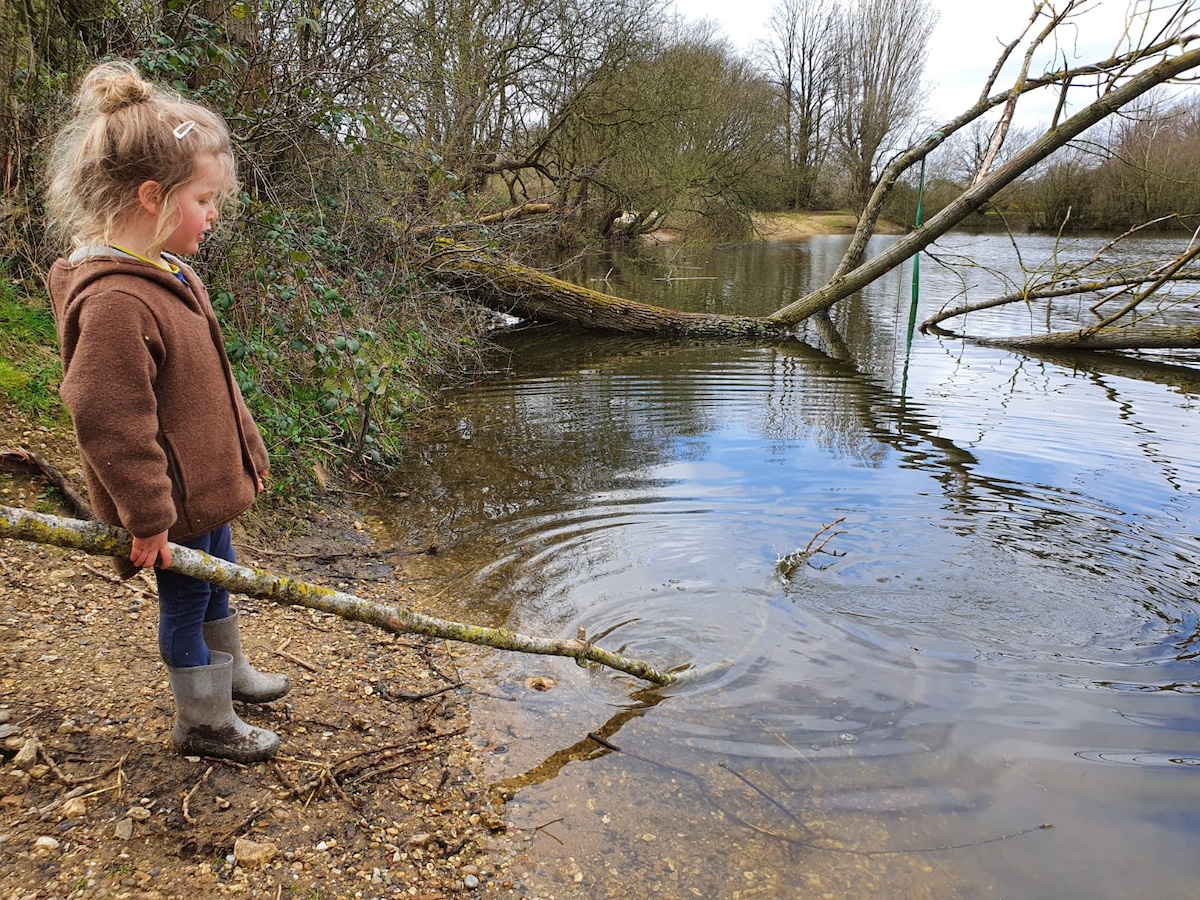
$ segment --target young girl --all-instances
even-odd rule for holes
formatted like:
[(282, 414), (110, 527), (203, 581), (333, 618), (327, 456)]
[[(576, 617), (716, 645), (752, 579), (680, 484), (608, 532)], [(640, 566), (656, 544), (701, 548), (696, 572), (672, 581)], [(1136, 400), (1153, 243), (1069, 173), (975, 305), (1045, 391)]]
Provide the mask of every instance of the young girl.
[(69, 238), (74, 252), (52, 266), (47, 282), (58, 330), (64, 375), (60, 393), (72, 416), (90, 498), (97, 517), (132, 533), (131, 569), (155, 566), (159, 592), (159, 652), (167, 666), (177, 709), (172, 739), (180, 752), (252, 762), (268, 758), (279, 748), (275, 733), (248, 725), (233, 712), (232, 699), (266, 703), (290, 689), (286, 676), (257, 673), (243, 657), (235, 613), (226, 590), (171, 572), (168, 540), (233, 561), (229, 522), (252, 505), (268, 467), (267, 451), (231, 373), (218, 325), (203, 284), (179, 256), (194, 254), (238, 189), (230, 136), (221, 116), (144, 81), (129, 63), (111, 62), (93, 68), (79, 89), (74, 117), (59, 134), (52, 151), (47, 207), (52, 229)]

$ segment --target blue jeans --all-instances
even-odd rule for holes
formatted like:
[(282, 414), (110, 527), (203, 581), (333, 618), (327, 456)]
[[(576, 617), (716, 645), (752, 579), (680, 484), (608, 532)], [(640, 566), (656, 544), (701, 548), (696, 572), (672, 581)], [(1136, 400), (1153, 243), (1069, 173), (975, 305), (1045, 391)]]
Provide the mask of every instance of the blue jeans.
[[(203, 622), (226, 618), (230, 615), (228, 591), (215, 585), (173, 572), (155, 569), (158, 588), (160, 615), (158, 633), (160, 656), (168, 667), (177, 668), (209, 665), (209, 651), (203, 636)], [(182, 545), (231, 562), (235, 561), (229, 524)]]

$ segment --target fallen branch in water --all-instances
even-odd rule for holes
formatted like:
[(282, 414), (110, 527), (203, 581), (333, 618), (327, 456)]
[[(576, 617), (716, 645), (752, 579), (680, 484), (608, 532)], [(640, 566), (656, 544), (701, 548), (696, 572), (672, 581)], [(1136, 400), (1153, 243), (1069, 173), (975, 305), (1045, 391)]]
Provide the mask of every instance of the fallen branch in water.
[[(811, 560), (815, 555), (826, 552), (824, 548), (828, 545), (833, 538), (846, 533), (844, 530), (837, 530), (836, 526), (846, 521), (844, 516), (827, 524), (823, 524), (809, 541), (805, 548), (797, 550), (778, 559), (776, 563), (776, 573), (784, 583), (790, 582), (794, 574), (804, 565), (812, 566)], [(842, 555), (831, 552), (827, 551), (832, 555)]]
[[(377, 603), (347, 593), (217, 559), (200, 551), (171, 544), (171, 571), (216, 584), (231, 591), (265, 599), (283, 605), (303, 606), (374, 626), (395, 634), (416, 634), (491, 647), (500, 650), (575, 658), (578, 665), (594, 662), (656, 684), (667, 685), (679, 679), (679, 673), (663, 673), (646, 664), (595, 646), (581, 631), (575, 640), (554, 640), (535, 637), (508, 630), (468, 624), (428, 616), (404, 608)], [(124, 530), (93, 521), (64, 518), (0, 505), (0, 537), (44, 543), (95, 554), (128, 559), (132, 537)]]

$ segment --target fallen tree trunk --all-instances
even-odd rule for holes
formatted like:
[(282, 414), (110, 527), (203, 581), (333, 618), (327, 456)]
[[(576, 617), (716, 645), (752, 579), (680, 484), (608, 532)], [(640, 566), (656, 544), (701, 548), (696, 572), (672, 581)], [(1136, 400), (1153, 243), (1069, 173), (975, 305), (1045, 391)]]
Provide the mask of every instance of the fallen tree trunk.
[[(236, 592), (286, 605), (302, 606), (373, 626), (395, 634), (418, 634), (503, 650), (574, 658), (579, 665), (594, 662), (656, 684), (665, 685), (678, 681), (679, 673), (663, 673), (649, 665), (594, 646), (582, 632), (575, 640), (549, 640), (502, 629), (467, 624), (421, 614), (401, 607), (377, 603), (343, 592), (220, 560), (202, 552), (171, 543), (172, 562), (168, 570), (209, 582)], [(128, 558), (132, 539), (127, 531), (97, 522), (64, 518), (0, 505), (0, 537), (44, 543), (100, 555)]]
[(633, 301), (567, 282), (531, 268), (491, 257), (485, 251), (459, 244), (444, 247), (427, 261), (424, 267), (426, 273), (448, 287), (462, 292), (491, 309), (533, 321), (551, 321), (581, 328), (633, 334), (640, 333), (673, 335), (684, 337), (739, 337), (768, 338), (785, 336), (794, 332), (794, 326), (758, 317), (682, 312)]
[(1087, 350), (1191, 349), (1200, 345), (1200, 326), (1138, 326), (1091, 328), (1068, 331), (1053, 332), (1037, 335), (990, 338), (975, 337), (970, 340), (981, 345), (1024, 351)]
[[(771, 318), (683, 312), (632, 301), (567, 282), (515, 263), (499, 261), (469, 247), (455, 245), (441, 253), (441, 262), (430, 266), (429, 271), (446, 285), (463, 291), (487, 307), (533, 321), (549, 321), (587, 329), (632, 334), (653, 334), (683, 337), (773, 339), (792, 336), (797, 325)], [(941, 312), (921, 323), (920, 331), (963, 338), (979, 344), (1021, 351), (1080, 350), (1190, 349), (1200, 345), (1200, 328), (1185, 326), (1106, 326), (1028, 336), (987, 337), (966, 335), (940, 327), (939, 323), (956, 316), (1017, 302), (1068, 296), (1109, 288), (1142, 284), (1152, 276), (1137, 276), (1098, 281), (1080, 281), (1068, 287), (1049, 286)], [(825, 308), (811, 312), (819, 332), (823, 330)]]
[(551, 212), (553, 208), (550, 203), (537, 203), (529, 202), (512, 207), (497, 213), (486, 215), (472, 221), (425, 226), (412, 229), (410, 233), (415, 236), (422, 236), (439, 231), (448, 231), (474, 229), (487, 225), (501, 223), (528, 216), (541, 215)]

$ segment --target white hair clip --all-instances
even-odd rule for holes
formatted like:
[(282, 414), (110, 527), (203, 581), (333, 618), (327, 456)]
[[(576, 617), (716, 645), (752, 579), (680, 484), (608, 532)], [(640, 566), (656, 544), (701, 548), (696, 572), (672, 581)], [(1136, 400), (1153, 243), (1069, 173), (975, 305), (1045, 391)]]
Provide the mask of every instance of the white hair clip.
[(195, 120), (186, 120), (174, 128), (173, 133), (176, 138), (181, 140), (195, 128), (196, 124)]

